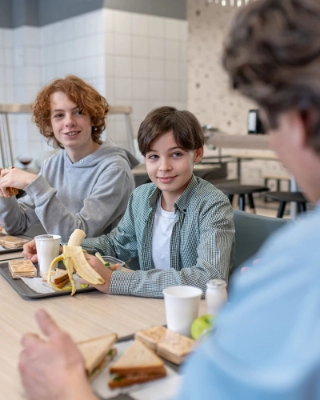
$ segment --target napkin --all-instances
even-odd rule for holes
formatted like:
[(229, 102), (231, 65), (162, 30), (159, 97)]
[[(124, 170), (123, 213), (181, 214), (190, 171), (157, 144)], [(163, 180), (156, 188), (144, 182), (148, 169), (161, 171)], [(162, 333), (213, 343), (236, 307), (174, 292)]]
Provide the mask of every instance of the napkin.
[[(56, 292), (53, 288), (49, 287), (48, 284), (44, 284), (41, 277), (31, 278), (27, 278), (21, 277), (21, 278), (26, 285), (36, 292), (42, 294), (44, 294)], [(80, 284), (79, 279), (80, 279), (78, 275), (74, 274), (73, 276), (76, 284), (76, 288), (79, 289), (83, 289), (88, 287), (88, 285)], [(67, 285), (69, 286), (66, 286), (61, 290), (66, 291), (71, 291), (71, 285)]]

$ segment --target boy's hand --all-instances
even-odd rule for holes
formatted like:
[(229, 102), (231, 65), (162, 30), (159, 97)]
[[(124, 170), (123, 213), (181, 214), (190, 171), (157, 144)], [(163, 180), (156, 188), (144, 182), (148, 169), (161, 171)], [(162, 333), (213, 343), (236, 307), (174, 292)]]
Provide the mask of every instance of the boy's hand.
[(23, 171), (17, 168), (11, 168), (9, 169), (2, 169), (0, 175), (0, 195), (4, 197), (8, 197), (10, 195), (6, 188), (11, 187), (22, 190), (28, 185), (36, 179), (38, 175)]
[(99, 274), (105, 281), (105, 283), (101, 285), (95, 285), (91, 284), (83, 279), (80, 279), (80, 282), (91, 286), (102, 292), (107, 293), (109, 293), (109, 288), (111, 279), (112, 271), (108, 268), (96, 257), (92, 255), (85, 253), (85, 257), (93, 269), (95, 269)]
[(20, 355), (19, 363), (19, 367), (22, 383), (29, 398), (33, 400), (41, 400), (45, 399), (56, 400), (71, 400), (75, 399), (82, 400), (92, 400), (96, 398), (92, 392), (85, 373), (84, 362), (80, 352), (67, 333), (62, 331), (44, 310), (39, 310), (36, 314), (36, 319), (43, 334), (47, 337), (47, 341), (42, 339), (37, 334), (26, 334), (22, 339), (23, 350)]
[(27, 259), (31, 260), (31, 262), (38, 262), (37, 250), (36, 247), (35, 241), (34, 239), (30, 241), (23, 245), (23, 256)]

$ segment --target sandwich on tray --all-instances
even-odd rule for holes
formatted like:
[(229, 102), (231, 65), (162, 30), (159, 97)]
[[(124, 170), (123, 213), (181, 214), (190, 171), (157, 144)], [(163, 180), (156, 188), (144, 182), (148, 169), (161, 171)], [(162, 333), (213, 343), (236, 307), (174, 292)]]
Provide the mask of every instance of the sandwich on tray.
[(111, 361), (116, 354), (116, 349), (112, 346), (117, 342), (118, 338), (117, 334), (114, 333), (76, 343), (81, 353), (84, 359), (85, 363), (85, 367), (87, 375), (90, 379), (97, 375), (108, 362)]
[(22, 248), (24, 244), (31, 240), (32, 239), (28, 239), (11, 236), (7, 235), (9, 236), (4, 236), (0, 238), (0, 245), (6, 248), (11, 249)]
[(135, 334), (135, 338), (144, 343), (148, 347), (154, 350), (158, 355), (167, 360), (175, 364), (180, 365), (185, 359), (192, 350), (193, 349), (194, 341), (187, 337), (181, 335), (164, 327), (154, 327), (139, 331)]
[[(53, 271), (52, 270), (51, 279), (51, 283), (53, 283), (55, 287), (61, 289), (65, 286), (70, 282), (69, 276), (67, 271), (63, 269), (57, 268)], [(45, 273), (42, 279), (43, 282), (47, 282), (48, 285), (51, 286), (48, 281), (48, 273)]]
[(13, 279), (17, 279), (21, 277), (32, 278), (37, 276), (37, 270), (33, 263), (29, 260), (20, 259), (18, 260), (9, 260), (8, 265), (9, 263), (9, 270), (11, 274)]
[(115, 388), (127, 386), (138, 383), (146, 382), (166, 376), (166, 369), (163, 362), (153, 351), (148, 348), (141, 342), (136, 340), (129, 347), (119, 359), (111, 366), (109, 370), (112, 375), (111, 379), (108, 384), (110, 388)]
[[(8, 197), (11, 197), (17, 195), (19, 192), (19, 190), (15, 188), (11, 187), (7, 187), (6, 189), (9, 194), (8, 193)], [(12, 166), (7, 169), (13, 169), (14, 167)], [(0, 174), (2, 169), (3, 168), (0, 168)]]

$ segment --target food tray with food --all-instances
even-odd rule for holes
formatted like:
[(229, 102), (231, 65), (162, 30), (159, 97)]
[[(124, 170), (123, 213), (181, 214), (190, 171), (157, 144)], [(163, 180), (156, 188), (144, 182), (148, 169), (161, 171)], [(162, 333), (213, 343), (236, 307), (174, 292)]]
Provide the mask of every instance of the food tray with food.
[[(9, 269), (9, 262), (4, 262), (0, 264), (0, 273), (3, 277), (16, 291), (22, 298), (26, 300), (31, 299), (40, 299), (60, 296), (65, 295), (70, 295), (72, 289), (65, 291), (58, 291), (47, 293), (38, 293), (27, 285), (22, 279), (13, 279), (12, 275)], [(76, 293), (85, 293), (97, 290), (91, 287), (86, 288), (78, 289)], [(35, 264), (34, 264), (38, 271), (38, 266), (36, 262)], [(63, 268), (63, 265), (59, 266), (59, 267)]]
[[(131, 400), (139, 398), (150, 398), (157, 399), (170, 398), (177, 392), (180, 383), (179, 366), (176, 365), (163, 358), (159, 359), (153, 351), (146, 349), (146, 345), (133, 335), (111, 340), (107, 338), (113, 335), (109, 334), (104, 337), (94, 338), (90, 340), (78, 343), (79, 348), (84, 357), (87, 371), (93, 389), (99, 399), (122, 400)], [(101, 362), (103, 352), (107, 354), (106, 361)], [(98, 369), (94, 368), (95, 360), (99, 361), (99, 365)], [(139, 368), (143, 368), (144, 372), (140, 377), (139, 373)], [(94, 374), (90, 375), (90, 367), (94, 370)], [(154, 373), (159, 370), (160, 372), (158, 377)], [(120, 370), (127, 372), (123, 375)], [(117, 378), (117, 372), (121, 374)], [(151, 351), (153, 355), (147, 354)]]
[(0, 254), (10, 253), (13, 252), (22, 251), (23, 249), (23, 245), (29, 241), (33, 239), (31, 238), (23, 235), (15, 236), (8, 235), (2, 232), (0, 232)]

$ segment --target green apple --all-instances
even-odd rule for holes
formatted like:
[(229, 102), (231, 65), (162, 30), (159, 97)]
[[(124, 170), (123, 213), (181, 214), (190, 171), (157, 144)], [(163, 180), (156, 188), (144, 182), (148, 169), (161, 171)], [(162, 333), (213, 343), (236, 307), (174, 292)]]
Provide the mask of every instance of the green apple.
[(195, 340), (203, 334), (205, 334), (205, 333), (213, 328), (214, 319), (214, 315), (210, 314), (205, 314), (195, 319), (192, 324), (191, 329), (191, 337)]

